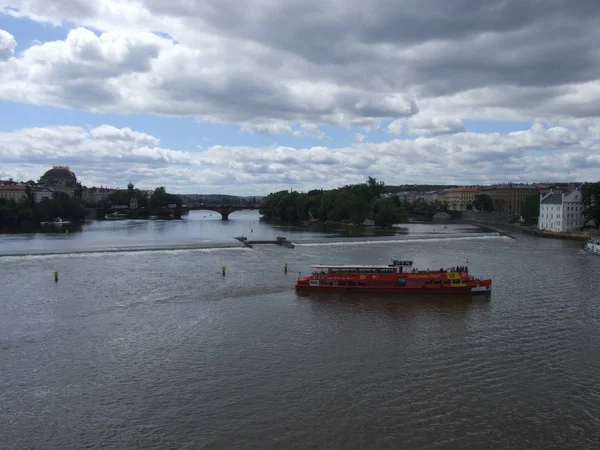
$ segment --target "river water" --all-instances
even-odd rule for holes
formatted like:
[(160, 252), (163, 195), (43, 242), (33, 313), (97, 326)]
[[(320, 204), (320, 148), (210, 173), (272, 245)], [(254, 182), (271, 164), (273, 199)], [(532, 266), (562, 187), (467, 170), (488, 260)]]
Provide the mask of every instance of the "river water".
[[(32, 235), (0, 235), (0, 388), (0, 448), (21, 449), (143, 448), (224, 449), (381, 449), (600, 448), (600, 300), (597, 293), (600, 258), (581, 252), (582, 243), (518, 236), (514, 239), (456, 224), (408, 224), (404, 233), (393, 236), (342, 237), (334, 231), (318, 233), (263, 224), (254, 212), (235, 212), (226, 223), (215, 213), (196, 211), (181, 222), (141, 221), (91, 222), (80, 233)], [(391, 258), (412, 259), (422, 269), (468, 263), (472, 272), (495, 279), (491, 298), (399, 298), (368, 294), (298, 295), (292, 286), (298, 273), (308, 273), (312, 263), (387, 263)], [(272, 239), (281, 234), (297, 244), (294, 250), (268, 244), (245, 250), (232, 237), (243, 234), (253, 239)], [(59, 271), (59, 281), (55, 284), (52, 272)]]

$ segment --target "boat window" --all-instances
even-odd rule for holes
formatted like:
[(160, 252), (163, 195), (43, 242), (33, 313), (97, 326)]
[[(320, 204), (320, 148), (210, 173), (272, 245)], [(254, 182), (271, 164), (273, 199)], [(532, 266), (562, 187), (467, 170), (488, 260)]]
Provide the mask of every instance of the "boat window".
[(398, 285), (403, 286), (406, 284), (406, 280), (405, 277), (398, 277), (398, 280), (397, 278)]

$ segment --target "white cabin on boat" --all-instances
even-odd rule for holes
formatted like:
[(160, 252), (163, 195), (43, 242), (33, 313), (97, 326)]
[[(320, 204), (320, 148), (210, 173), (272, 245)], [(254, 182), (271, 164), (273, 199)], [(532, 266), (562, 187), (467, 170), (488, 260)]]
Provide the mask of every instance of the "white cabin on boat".
[(585, 247), (584, 246), (584, 250), (591, 254), (600, 255), (600, 236), (593, 236), (588, 240)]

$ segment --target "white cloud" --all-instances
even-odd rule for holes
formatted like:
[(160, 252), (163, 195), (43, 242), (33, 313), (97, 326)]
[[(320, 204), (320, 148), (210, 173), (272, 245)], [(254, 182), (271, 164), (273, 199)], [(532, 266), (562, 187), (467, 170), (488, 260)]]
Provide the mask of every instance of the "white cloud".
[[(389, 182), (479, 182), (534, 179), (595, 178), (600, 130), (600, 10), (596, 0), (566, 1), (525, 2), (521, 0), (445, 1), (441, 10), (439, 0), (401, 0), (392, 4), (389, 0), (326, 2), (314, 0), (249, 0), (242, 9), (234, 0), (60, 0), (0, 0), (0, 13), (72, 28), (65, 39), (33, 44), (15, 54), (16, 41), (10, 33), (0, 30), (0, 100), (121, 114), (139, 113), (189, 117), (212, 123), (235, 123), (245, 132), (329, 140), (323, 131), (327, 125), (348, 128), (355, 141), (350, 147), (322, 147), (310, 149), (207, 146), (200, 153), (161, 148), (159, 138), (128, 129), (63, 127), (35, 128), (0, 134), (2, 170), (35, 176), (47, 166), (66, 159), (87, 182), (121, 183), (133, 178), (153, 185), (163, 183), (184, 191), (206, 189), (239, 192), (239, 184), (252, 185), (258, 194), (280, 187), (332, 187), (374, 176)], [(524, 120), (537, 123), (530, 130), (507, 134), (481, 134), (465, 132), (464, 119)], [(403, 139), (367, 144), (356, 126), (374, 132), (384, 122), (389, 132)], [(413, 141), (404, 139), (408, 134), (420, 137)]]
[(460, 119), (453, 117), (428, 117), (423, 114), (419, 114), (406, 119), (398, 119), (390, 123), (387, 128), (391, 133), (398, 134), (408, 134), (418, 136), (426, 136), (459, 133), (465, 131), (465, 127)]
[(150, 188), (163, 184), (172, 192), (251, 194), (258, 195), (292, 187), (299, 190), (318, 188), (332, 188), (351, 183), (363, 182), (370, 175), (390, 184), (417, 183), (448, 183), (483, 184), (506, 181), (595, 180), (600, 168), (599, 145), (589, 138), (586, 129), (574, 126), (547, 128), (537, 123), (528, 130), (504, 134), (479, 134), (466, 132), (443, 136), (422, 137), (414, 140), (399, 139), (381, 143), (356, 143), (349, 147), (317, 147), (309, 148), (277, 147), (212, 146), (202, 151), (188, 151), (161, 148), (158, 138), (126, 128), (117, 128), (107, 125), (89, 129), (69, 126), (25, 129), (0, 133), (0, 178), (36, 179), (53, 164), (69, 164), (84, 184), (124, 186), (131, 180), (138, 186)]
[(11, 34), (4, 30), (0, 29), (0, 61), (7, 60), (12, 57), (17, 44), (15, 39)]
[[(401, 120), (391, 127), (409, 127), (419, 134), (460, 132), (459, 120), (466, 118), (523, 119), (543, 118), (600, 117), (600, 57), (596, 48), (600, 32), (600, 13), (595, 0), (581, 0), (575, 9), (568, 0), (550, 0), (542, 3), (517, 0), (491, 0), (481, 3), (448, 0), (441, 15), (438, 0), (403, 1), (391, 8), (388, 0), (375, 0), (367, 6), (357, 0), (343, 2), (251, 0), (244, 9), (231, 0), (170, 0), (63, 0), (0, 0), (0, 12), (52, 24), (78, 25), (65, 40), (31, 46), (19, 56), (0, 63), (0, 99), (121, 113), (136, 112), (191, 116), (204, 120), (237, 123), (248, 129), (273, 131), (273, 122), (279, 122), (277, 133), (293, 133), (303, 124), (377, 127), (382, 119)], [(451, 118), (440, 124), (406, 123), (418, 113), (431, 118)], [(14, 55), (5, 43), (3, 55)]]

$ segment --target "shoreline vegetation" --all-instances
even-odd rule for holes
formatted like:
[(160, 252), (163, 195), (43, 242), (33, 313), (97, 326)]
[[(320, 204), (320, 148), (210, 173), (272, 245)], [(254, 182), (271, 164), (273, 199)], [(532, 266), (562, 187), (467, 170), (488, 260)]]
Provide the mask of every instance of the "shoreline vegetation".
[[(47, 231), (74, 231), (79, 230), (87, 215), (86, 205), (79, 199), (62, 192), (53, 192), (52, 198), (45, 198), (38, 202), (30, 185), (25, 186), (25, 195), (21, 200), (9, 199), (0, 199), (0, 233), (33, 233)], [(180, 196), (167, 193), (164, 187), (157, 187), (152, 194), (148, 196), (145, 192), (135, 189), (131, 183), (126, 190), (121, 190), (109, 195), (106, 199), (98, 202), (97, 207), (109, 207), (113, 205), (130, 205), (131, 200), (135, 199), (139, 206), (161, 207), (174, 204), (181, 208), (182, 200)], [(67, 222), (56, 225), (52, 222), (59, 218)]]
[(304, 193), (285, 190), (269, 194), (263, 200), (259, 211), (266, 221), (287, 223), (298, 225), (310, 225), (314, 223), (329, 224), (345, 224), (350, 227), (362, 226), (368, 219), (377, 227), (389, 228), (394, 225), (408, 222), (408, 214), (404, 206), (396, 196), (388, 197), (380, 197), (385, 191), (385, 186), (383, 182), (378, 182), (375, 178), (369, 177), (366, 183), (345, 186), (340, 188), (328, 190), (317, 189)]
[(78, 228), (84, 220), (86, 215), (86, 209), (78, 200), (63, 192), (54, 192), (51, 198), (46, 198), (36, 203), (35, 195), (29, 185), (25, 190), (25, 196), (21, 201), (0, 199), (0, 231), (5, 233), (24, 232), (37, 232), (53, 228), (52, 224), (46, 226), (44, 223), (51, 222), (58, 218), (71, 223), (61, 226), (61, 230), (73, 230)]

